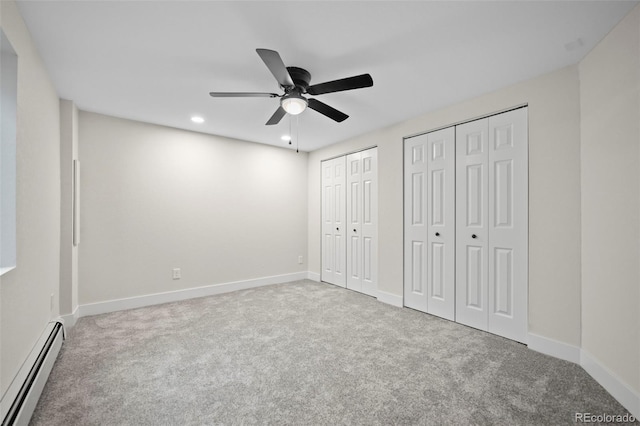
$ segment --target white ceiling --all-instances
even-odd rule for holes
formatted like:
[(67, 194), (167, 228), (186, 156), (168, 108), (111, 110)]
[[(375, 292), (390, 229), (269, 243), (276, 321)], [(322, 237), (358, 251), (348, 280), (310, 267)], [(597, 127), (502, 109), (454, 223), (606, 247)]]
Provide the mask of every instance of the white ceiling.
[[(264, 125), (280, 104), (277, 98), (210, 98), (209, 91), (281, 92), (274, 78), (255, 51), (256, 47), (278, 50), (286, 65), (306, 68), (312, 74), (312, 84), (369, 72), (374, 79), (374, 87), (317, 96), (320, 100), (351, 116), (339, 124), (309, 109), (299, 116), (299, 149), (311, 151), (577, 62), (604, 37), (637, 2), (597, 1), (487, 2), (363, 1), (252, 1), (32, 1), (22, 0), (17, 3), (61, 98), (73, 100), (80, 109), (131, 119), (280, 146), (287, 146), (279, 137), (289, 132), (288, 116), (275, 126)], [(200, 115), (206, 119), (204, 125), (190, 122), (191, 115)]]

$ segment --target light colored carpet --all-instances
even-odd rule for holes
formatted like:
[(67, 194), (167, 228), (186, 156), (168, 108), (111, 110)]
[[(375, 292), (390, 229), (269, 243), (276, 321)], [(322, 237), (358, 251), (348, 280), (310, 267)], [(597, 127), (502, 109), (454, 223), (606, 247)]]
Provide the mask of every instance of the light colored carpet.
[(32, 419), (32, 425), (182, 425), (246, 424), (311, 425), (479, 424), (504, 425), (574, 424), (574, 412), (623, 414), (627, 412), (579, 366), (537, 353), (518, 343), (419, 312), (386, 305), (364, 295), (323, 283), (301, 281), (80, 319), (64, 345)]

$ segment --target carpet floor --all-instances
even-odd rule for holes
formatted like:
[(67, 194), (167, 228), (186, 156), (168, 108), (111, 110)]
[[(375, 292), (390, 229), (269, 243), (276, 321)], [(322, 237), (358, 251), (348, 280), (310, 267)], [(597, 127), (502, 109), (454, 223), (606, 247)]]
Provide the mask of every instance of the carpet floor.
[(32, 418), (31, 425), (225, 425), (248, 424), (307, 425), (428, 425), (451, 424), (504, 425), (550, 425), (575, 424), (575, 413), (626, 415), (626, 410), (579, 366), (532, 351), (516, 342), (409, 309), (392, 307), (360, 294), (334, 286), (305, 280), (132, 310), (81, 318), (64, 344)]

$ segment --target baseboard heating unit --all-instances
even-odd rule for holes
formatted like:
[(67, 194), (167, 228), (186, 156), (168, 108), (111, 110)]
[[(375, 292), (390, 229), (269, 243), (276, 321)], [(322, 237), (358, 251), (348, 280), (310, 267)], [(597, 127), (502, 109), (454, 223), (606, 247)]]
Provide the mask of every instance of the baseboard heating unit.
[(45, 330), (11, 384), (0, 402), (2, 426), (19, 426), (28, 424), (59, 352), (64, 339), (64, 325), (60, 322), (56, 321), (48, 324)]

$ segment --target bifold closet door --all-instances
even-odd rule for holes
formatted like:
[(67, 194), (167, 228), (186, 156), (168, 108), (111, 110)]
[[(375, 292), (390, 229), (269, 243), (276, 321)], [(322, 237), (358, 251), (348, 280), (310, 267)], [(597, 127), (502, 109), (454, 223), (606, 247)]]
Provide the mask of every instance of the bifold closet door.
[(489, 117), (489, 229), (489, 331), (527, 344), (528, 326), (528, 131), (527, 108), (516, 110)]
[(456, 225), (457, 229), (456, 248), (456, 267), (457, 271), (456, 286), (456, 321), (486, 331), (488, 322), (488, 294), (487, 290), (488, 274), (488, 232), (487, 228), (488, 212), (488, 119), (483, 119), (456, 126), (456, 148), (457, 152), (456, 171), (457, 176), (456, 209)]
[(527, 331), (528, 254), (528, 160), (527, 114), (526, 107), (516, 110), (456, 126), (456, 321), (461, 323), (515, 340), (526, 343)]
[(346, 229), (347, 241), (347, 288), (370, 295), (376, 295), (377, 287), (377, 148), (372, 148), (367, 150), (347, 155), (346, 160), (347, 225)]
[(404, 218), (405, 227), (404, 250), (404, 305), (425, 312), (451, 320), (455, 319), (455, 129), (451, 127), (405, 140), (404, 167), (405, 171)]
[(346, 183), (345, 156), (321, 162), (322, 176), (322, 193), (321, 197), (322, 211), (322, 236), (321, 247), (322, 255), (321, 280), (330, 283), (343, 287), (346, 287), (346, 251), (345, 232), (346, 210), (345, 206), (346, 196)]

